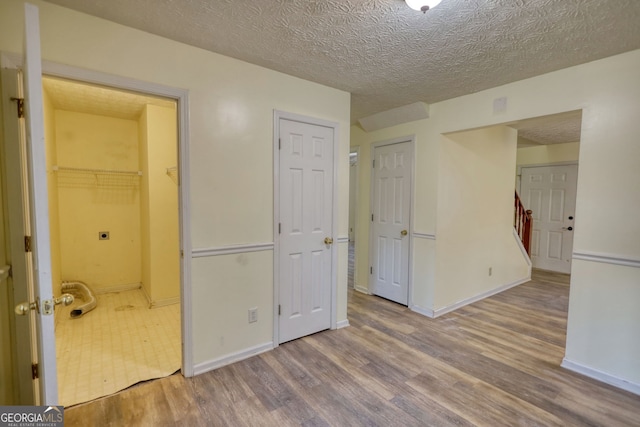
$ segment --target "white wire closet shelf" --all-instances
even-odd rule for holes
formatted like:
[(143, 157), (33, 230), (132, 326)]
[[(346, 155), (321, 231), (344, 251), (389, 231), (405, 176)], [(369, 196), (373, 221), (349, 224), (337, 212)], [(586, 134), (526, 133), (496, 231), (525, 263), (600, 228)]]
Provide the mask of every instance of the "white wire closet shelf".
[(55, 165), (52, 169), (58, 174), (58, 186), (65, 187), (74, 187), (78, 188), (95, 187), (118, 188), (133, 188), (139, 186), (139, 179), (142, 175), (142, 171), (106, 169), (83, 168), (60, 166)]

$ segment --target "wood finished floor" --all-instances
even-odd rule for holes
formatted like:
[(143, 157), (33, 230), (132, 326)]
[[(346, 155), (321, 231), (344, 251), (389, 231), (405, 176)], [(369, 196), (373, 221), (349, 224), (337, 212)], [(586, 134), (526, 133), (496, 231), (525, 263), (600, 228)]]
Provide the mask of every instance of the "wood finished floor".
[(359, 426), (640, 426), (640, 397), (559, 368), (564, 352), (568, 296), (567, 276), (537, 272), (533, 281), (435, 319), (429, 319), (384, 299), (349, 291), (349, 327), (335, 331), (327, 331), (284, 344), (272, 351), (190, 379), (177, 375), (141, 384), (112, 396), (65, 410), (65, 426), (152, 426), (173, 425), (196, 426)]

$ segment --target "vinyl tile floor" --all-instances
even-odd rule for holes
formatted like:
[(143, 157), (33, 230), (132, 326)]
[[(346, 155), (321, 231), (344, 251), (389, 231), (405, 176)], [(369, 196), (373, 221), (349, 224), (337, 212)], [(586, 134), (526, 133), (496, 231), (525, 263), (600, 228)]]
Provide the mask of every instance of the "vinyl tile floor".
[(179, 370), (181, 365), (180, 304), (150, 309), (142, 290), (134, 290), (96, 295), (97, 307), (79, 318), (69, 318), (70, 310), (84, 302), (78, 300), (71, 305), (56, 311), (56, 348), (59, 395), (59, 402), (66, 407), (115, 393), (141, 381), (167, 376)]

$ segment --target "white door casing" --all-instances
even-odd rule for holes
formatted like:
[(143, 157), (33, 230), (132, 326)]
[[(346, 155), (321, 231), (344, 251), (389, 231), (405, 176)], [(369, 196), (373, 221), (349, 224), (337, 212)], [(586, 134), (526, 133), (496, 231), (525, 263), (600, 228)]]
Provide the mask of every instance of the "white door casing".
[(279, 146), (277, 154), (277, 213), (275, 275), (276, 292), (277, 343), (281, 343), (333, 327), (333, 316), (335, 300), (335, 243), (329, 243), (335, 236), (334, 206), (335, 162), (335, 128), (303, 118), (276, 112)]
[(371, 266), (370, 273), (372, 286), (371, 293), (408, 306), (409, 298), (411, 236), (411, 211), (413, 172), (413, 140), (404, 139), (398, 142), (376, 144), (373, 148), (372, 178), (371, 241)]
[(533, 267), (567, 274), (571, 272), (571, 265), (573, 242), (573, 232), (575, 213), (577, 178), (577, 165), (559, 165), (555, 166), (523, 167), (521, 175), (521, 198), (526, 209), (532, 209), (533, 225), (531, 247), (531, 256)]

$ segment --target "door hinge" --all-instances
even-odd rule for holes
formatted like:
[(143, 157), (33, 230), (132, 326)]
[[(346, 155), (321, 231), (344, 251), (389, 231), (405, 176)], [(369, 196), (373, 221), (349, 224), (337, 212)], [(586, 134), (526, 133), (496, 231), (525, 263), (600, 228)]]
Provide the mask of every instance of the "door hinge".
[(28, 253), (32, 251), (31, 240), (31, 236), (25, 236), (24, 239), (25, 252)]
[(280, 151), (281, 147), (281, 140), (279, 137), (278, 144), (278, 148)]
[(32, 370), (32, 379), (34, 380), (39, 378), (39, 365), (37, 364), (32, 364), (31, 368)]
[(23, 118), (24, 116), (24, 98), (11, 97), (10, 99), (13, 101), (16, 101), (17, 105), (17, 112), (18, 118)]
[(279, 223), (278, 226), (278, 233), (281, 234), (281, 223)]
[(278, 315), (281, 315), (281, 305), (278, 305)]
[(371, 265), (370, 270), (370, 274), (373, 274), (373, 268)]
[(372, 162), (372, 168), (376, 169), (375, 168), (375, 158)]
[(371, 214), (371, 220), (373, 223), (374, 219), (374, 214)]
[(182, 250), (180, 250), (180, 255), (181, 259), (184, 259), (184, 251)]

